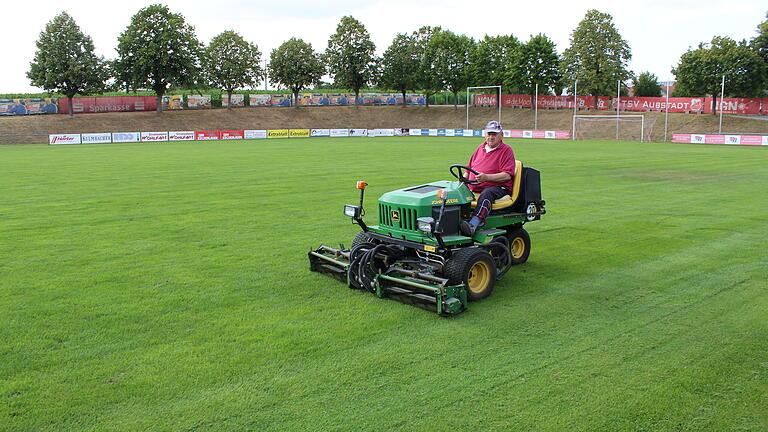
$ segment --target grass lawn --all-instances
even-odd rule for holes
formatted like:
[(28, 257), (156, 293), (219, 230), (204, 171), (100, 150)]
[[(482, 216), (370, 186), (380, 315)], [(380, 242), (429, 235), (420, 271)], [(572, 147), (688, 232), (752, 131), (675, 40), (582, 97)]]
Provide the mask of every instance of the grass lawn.
[(530, 262), (512, 269), (497, 285), (493, 295), (455, 318), (441, 318), (430, 312), (349, 289), (333, 279), (308, 271), (306, 251), (321, 244), (350, 243), (358, 228), (342, 215), (342, 204), (357, 202), (356, 179), (368, 181), (367, 206), (372, 216), (377, 196), (392, 189), (449, 177), (448, 165), (466, 162), (479, 139), (408, 137), (56, 146), (0, 147), (0, 431), (371, 431), (375, 430), (768, 431), (768, 192), (768, 148), (601, 142), (511, 141), (519, 160), (540, 170), (548, 213), (541, 221), (527, 225), (533, 244)]

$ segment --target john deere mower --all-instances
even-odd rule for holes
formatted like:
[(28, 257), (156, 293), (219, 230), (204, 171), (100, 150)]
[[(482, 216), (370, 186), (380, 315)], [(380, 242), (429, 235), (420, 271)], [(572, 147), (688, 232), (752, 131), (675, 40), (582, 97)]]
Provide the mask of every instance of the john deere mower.
[(469, 238), (460, 232), (460, 222), (469, 219), (478, 197), (466, 185), (478, 183), (466, 177), (466, 171), (478, 173), (463, 165), (452, 165), (449, 170), (457, 181), (437, 181), (384, 193), (378, 200), (378, 225), (367, 225), (363, 219), (365, 212), (363, 206), (366, 183), (358, 180), (357, 187), (360, 191), (360, 205), (344, 205), (344, 214), (361, 228), (348, 250), (342, 245), (338, 248), (323, 245), (308, 252), (311, 270), (332, 276), (347, 284), (349, 288), (366, 290), (381, 298), (390, 298), (431, 310), (443, 316), (457, 315), (467, 309), (468, 302), (482, 299), (490, 295), (497, 280), (504, 276), (512, 266), (527, 262), (532, 244), (523, 224), (538, 220), (545, 212), (545, 201), (541, 200), (540, 172), (517, 161), (512, 193), (494, 202), (484, 225)]

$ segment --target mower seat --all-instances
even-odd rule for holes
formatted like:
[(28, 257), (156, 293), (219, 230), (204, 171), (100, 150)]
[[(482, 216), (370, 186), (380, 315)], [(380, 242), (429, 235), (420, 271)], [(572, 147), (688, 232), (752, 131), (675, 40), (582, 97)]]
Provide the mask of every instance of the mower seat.
[[(520, 192), (522, 175), (523, 168), (521, 160), (516, 160), (515, 171), (515, 175), (513, 178), (513, 189), (511, 195), (506, 195), (494, 201), (491, 210), (498, 210), (506, 208), (514, 204), (518, 197)], [(477, 200), (480, 194), (479, 192), (473, 192), (475, 199), (471, 204), (471, 208), (475, 208), (477, 205)]]

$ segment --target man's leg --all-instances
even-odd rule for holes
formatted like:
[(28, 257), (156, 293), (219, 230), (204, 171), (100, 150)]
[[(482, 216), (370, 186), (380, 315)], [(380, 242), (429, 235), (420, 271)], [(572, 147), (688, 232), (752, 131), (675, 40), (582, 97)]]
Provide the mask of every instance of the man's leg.
[(494, 201), (510, 193), (504, 186), (493, 186), (483, 190), (477, 200), (478, 203), (469, 222), (462, 224), (462, 232), (466, 235), (472, 235), (478, 227), (483, 225), (487, 216), (490, 212)]

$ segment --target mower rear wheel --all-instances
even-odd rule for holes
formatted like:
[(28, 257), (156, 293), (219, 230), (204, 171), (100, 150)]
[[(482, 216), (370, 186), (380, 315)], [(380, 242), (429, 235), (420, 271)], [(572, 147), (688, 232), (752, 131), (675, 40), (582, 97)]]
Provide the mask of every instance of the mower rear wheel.
[(526, 230), (522, 228), (517, 228), (506, 234), (510, 244), (509, 248), (512, 261), (512, 265), (518, 265), (526, 262), (529, 256), (531, 248), (531, 242), (530, 237)]
[(467, 294), (470, 301), (480, 300), (489, 296), (494, 288), (497, 272), (495, 263), (491, 255), (485, 249), (471, 248), (467, 248), (459, 251), (446, 263), (445, 270), (445, 275), (449, 280), (451, 284), (464, 284), (467, 289)]

